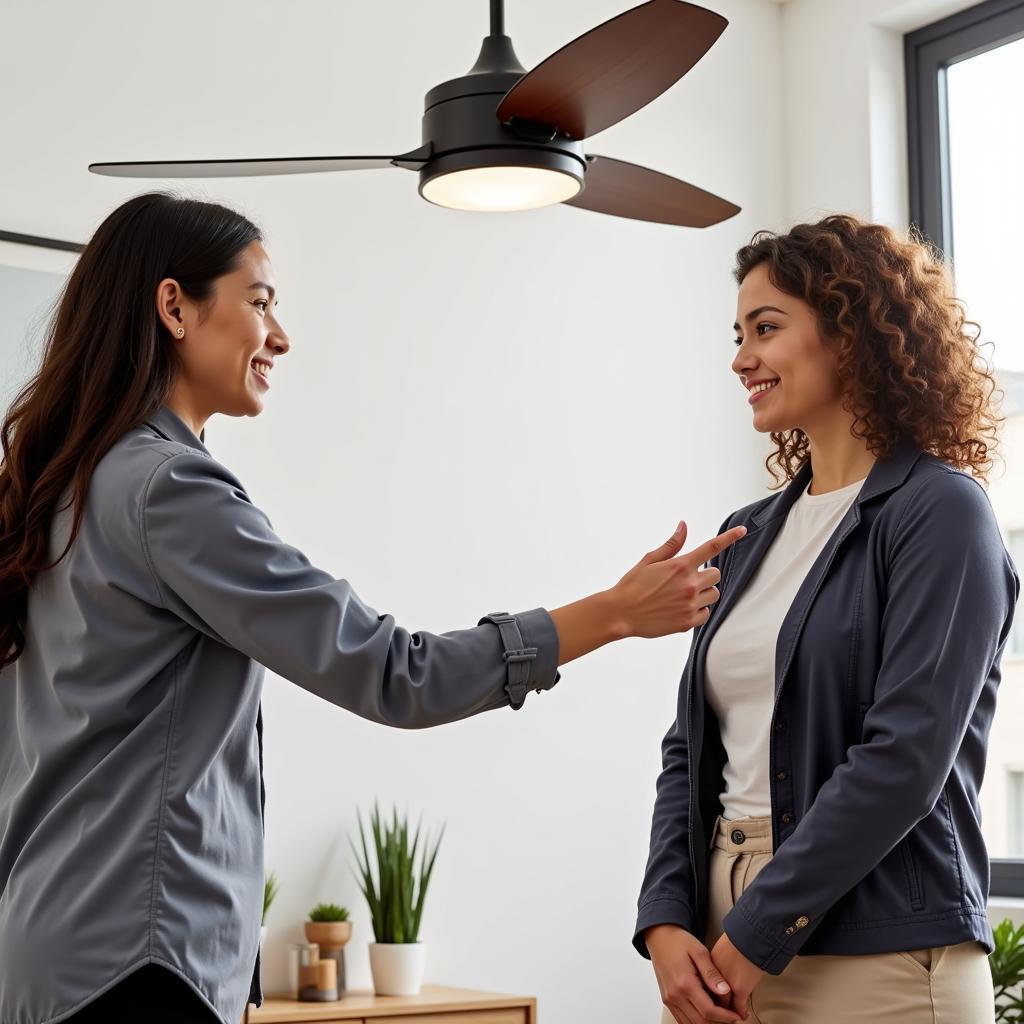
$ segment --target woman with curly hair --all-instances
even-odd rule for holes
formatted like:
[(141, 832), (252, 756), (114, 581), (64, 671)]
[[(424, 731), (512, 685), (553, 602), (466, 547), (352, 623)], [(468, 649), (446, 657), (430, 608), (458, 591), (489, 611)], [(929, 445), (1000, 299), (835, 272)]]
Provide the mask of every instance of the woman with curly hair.
[(259, 939), (264, 880), (261, 692), (265, 667), (324, 700), (384, 726), (417, 730), (504, 708), (522, 709), (528, 692), (549, 690), (559, 681), (558, 667), (618, 638), (678, 633), (706, 621), (720, 571), (700, 566), (745, 533), (741, 526), (683, 555), (685, 524), (605, 591), (559, 608), (484, 615), (475, 626), (443, 633), (411, 632), (362, 602), (348, 581), (319, 568), (277, 534), (237, 477), (205, 447), (204, 426), (213, 415), (256, 416), (264, 409), (271, 366), (292, 347), (277, 314), (273, 268), (256, 225), (236, 212), (216, 204), (153, 192), (127, 201), (105, 218), (75, 265), (53, 320), (40, 369), (16, 399), (0, 431), (5, 459), (0, 470), (0, 1020), (4, 1024), (239, 1021), (246, 1001), (261, 1002)]
[(738, 252), (735, 374), (749, 393), (754, 430), (770, 434), (776, 448), (765, 463), (786, 489), (732, 513), (722, 526), (746, 525), (748, 540), (712, 561), (721, 569), (720, 602), (693, 636), (674, 723), (664, 738), (647, 867), (638, 903), (634, 946), (652, 959), (668, 1022), (700, 1022), (982, 1024), (995, 1016), (987, 954), (995, 947), (986, 909), (990, 873), (978, 801), (1004, 648), (1020, 586), (984, 488), (1000, 418), (992, 406), (994, 383), (940, 257), (920, 238), (838, 214), (781, 234), (762, 232)]

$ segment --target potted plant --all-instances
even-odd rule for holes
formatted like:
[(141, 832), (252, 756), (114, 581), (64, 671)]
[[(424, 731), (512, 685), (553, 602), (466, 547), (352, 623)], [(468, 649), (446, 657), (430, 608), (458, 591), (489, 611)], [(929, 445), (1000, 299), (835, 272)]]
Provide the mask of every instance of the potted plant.
[(1021, 994), (1020, 986), (1024, 980), (1024, 924), (1015, 929), (1011, 919), (1006, 918), (994, 930), (995, 948), (989, 956), (989, 964), (992, 976), (995, 997), (996, 1021), (1002, 1024), (1024, 1024), (1024, 999)]
[(408, 824), (394, 810), (391, 823), (382, 822), (376, 803), (370, 817), (377, 871), (374, 879), (361, 816), (357, 811), (361, 842), (361, 856), (349, 839), (360, 867), (360, 887), (369, 907), (376, 941), (368, 946), (375, 991), (379, 995), (416, 995), (422, 987), (425, 960), (425, 948), (418, 938), (425, 897), (444, 830), (443, 826), (431, 850), (424, 844), (421, 854), (418, 878), (415, 865), (421, 830), (418, 825), (410, 846)]
[(261, 944), (265, 940), (267, 931), (266, 924), (267, 915), (271, 905), (278, 892), (279, 887), (274, 872), (270, 872), (265, 881), (263, 909), (261, 920)]
[(307, 942), (318, 944), (322, 947), (337, 948), (345, 945), (351, 937), (352, 928), (347, 907), (331, 903), (320, 903), (310, 911), (308, 920), (303, 923)]

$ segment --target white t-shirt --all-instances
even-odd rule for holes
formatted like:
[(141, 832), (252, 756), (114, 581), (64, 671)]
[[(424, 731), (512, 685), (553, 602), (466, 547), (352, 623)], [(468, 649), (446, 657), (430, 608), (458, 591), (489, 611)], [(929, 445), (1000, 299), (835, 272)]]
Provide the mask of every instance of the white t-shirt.
[(791, 507), (782, 526), (748, 584), (712, 637), (706, 655), (705, 688), (707, 700), (718, 718), (727, 759), (724, 769), (725, 790), (721, 795), (726, 820), (749, 816), (771, 815), (769, 780), (769, 733), (774, 702), (775, 658), (777, 639), (783, 620), (810, 569), (862, 487), (865, 478), (822, 495), (803, 492)]

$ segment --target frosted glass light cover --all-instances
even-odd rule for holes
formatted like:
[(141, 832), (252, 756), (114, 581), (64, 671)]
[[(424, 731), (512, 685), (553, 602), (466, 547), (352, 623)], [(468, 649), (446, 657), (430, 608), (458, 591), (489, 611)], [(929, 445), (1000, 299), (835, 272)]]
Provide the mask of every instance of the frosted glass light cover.
[(555, 204), (572, 198), (580, 191), (581, 183), (570, 174), (545, 168), (514, 166), (492, 166), (460, 170), (439, 175), (426, 183), (421, 190), (422, 195), (431, 202), (445, 207), (474, 211), (499, 212), (531, 209)]

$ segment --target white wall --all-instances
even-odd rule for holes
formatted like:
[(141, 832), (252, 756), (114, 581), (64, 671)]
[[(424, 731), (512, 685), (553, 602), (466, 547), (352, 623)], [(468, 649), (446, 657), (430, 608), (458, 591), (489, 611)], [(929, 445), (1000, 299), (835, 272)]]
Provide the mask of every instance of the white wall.
[(782, 8), (782, 70), (784, 89), (786, 211), (791, 221), (815, 219), (831, 212), (848, 212), (905, 229), (908, 222), (903, 34), (973, 5), (972, 0), (790, 0)]
[[(238, 472), (281, 534), (326, 569), (350, 579), (364, 599), (409, 627), (438, 631), (473, 624), (485, 611), (558, 605), (610, 584), (686, 517), (695, 540), (711, 535), (729, 511), (761, 495), (769, 481), (741, 390), (732, 378), (733, 255), (757, 228), (784, 226), (779, 65), (779, 9), (761, 0), (716, 3), (732, 23), (707, 57), (668, 94), (593, 142), (592, 150), (671, 172), (741, 204), (743, 213), (715, 229), (691, 231), (634, 223), (567, 208), (491, 217), (443, 211), (418, 199), (415, 175), (400, 171), (208, 182), (190, 190), (242, 207), (265, 226), (293, 349), (278, 365), (264, 415), (255, 420), (212, 422), (206, 436), (212, 451)], [(530, 697), (525, 707), (414, 735), (372, 726), (273, 677), (266, 688), (267, 862), (283, 881), (265, 949), (268, 989), (285, 986), (285, 946), (301, 937), (300, 920), (319, 899), (345, 902), (356, 912), (349, 980), (368, 986), (368, 917), (349, 869), (356, 804), (396, 800), (448, 827), (424, 919), (431, 980), (538, 995), (545, 1022), (654, 1020), (659, 1000), (650, 967), (629, 947), (663, 733), (670, 723), (687, 639), (625, 642), (567, 667), (556, 691)], [(472, 65), (488, 21), (485, 0), (209, 4), (184, 0), (171, 9), (119, 0), (88, 4), (6, 0), (23, 45), (8, 48), (0, 73), (1, 92), (20, 101), (0, 106), (0, 223), (9, 230), (84, 240), (107, 211), (148, 183), (89, 176), (86, 164), (98, 160), (405, 151), (418, 145), (423, 93)], [(619, 0), (511, 0), (506, 24), (527, 67), (625, 6)]]

